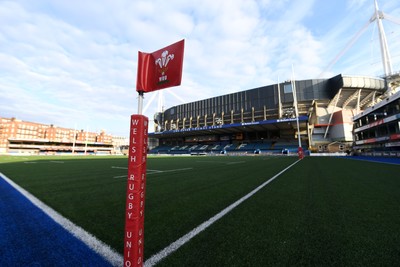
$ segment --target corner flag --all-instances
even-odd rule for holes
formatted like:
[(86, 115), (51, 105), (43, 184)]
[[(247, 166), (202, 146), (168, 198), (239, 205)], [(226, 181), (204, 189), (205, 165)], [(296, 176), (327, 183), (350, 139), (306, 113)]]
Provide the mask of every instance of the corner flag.
[(182, 40), (173, 44), (151, 53), (138, 52), (138, 65), (137, 78), (136, 91), (141, 92), (149, 92), (180, 85), (181, 84), (183, 63), (184, 47), (184, 40)]
[(124, 267), (143, 266), (144, 246), (144, 219), (146, 176), (146, 169), (148, 142), (148, 118), (142, 115), (143, 96), (145, 92), (150, 92), (170, 87), (181, 85), (184, 47), (184, 39), (178, 42), (154, 52), (150, 53), (138, 52), (138, 65), (136, 91), (139, 93), (138, 104), (138, 114), (131, 117), (127, 185), (126, 198), (125, 221), (124, 246)]

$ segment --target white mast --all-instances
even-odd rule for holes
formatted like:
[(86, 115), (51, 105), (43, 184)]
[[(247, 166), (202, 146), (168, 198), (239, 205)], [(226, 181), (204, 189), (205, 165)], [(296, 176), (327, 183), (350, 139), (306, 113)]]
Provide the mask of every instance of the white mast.
[(298, 104), (297, 99), (297, 95), (295, 83), (294, 72), (294, 68), (292, 63), (292, 94), (293, 92), (294, 105), (296, 116), (297, 129), (298, 135), (297, 133), (298, 141), (298, 147), (301, 148), (301, 141), (300, 132), (299, 119)]
[(161, 89), (158, 93), (159, 94), (158, 97), (158, 105), (157, 112), (163, 112), (164, 108), (164, 99), (163, 94)]
[(85, 146), (84, 153), (86, 156), (87, 152), (88, 140), (88, 126), (86, 127), (85, 140)]
[(380, 46), (382, 62), (385, 76), (389, 76), (393, 73), (391, 59), (385, 33), (383, 26), (382, 20), (386, 19), (392, 22), (400, 25), (400, 20), (387, 14), (382, 11), (380, 11), (378, 5), (377, 0), (374, 0), (375, 8), (374, 13), (369, 20), (363, 27), (350, 41), (342, 51), (331, 61), (327, 67), (319, 76), (320, 77), (334, 65), (348, 50), (365, 31), (369, 25), (375, 21), (377, 22), (379, 34)]
[(72, 154), (76, 153), (75, 152), (75, 148), (76, 138), (76, 127), (77, 129), (76, 123), (74, 128), (73, 135), (73, 141)]
[(373, 16), (371, 17), (370, 21), (371, 23), (376, 20), (378, 27), (380, 40), (381, 52), (383, 66), (384, 68), (385, 76), (389, 76), (392, 72), (392, 66), (387, 41), (382, 22), (382, 19), (384, 19), (384, 14), (383, 12), (379, 10), (377, 0), (374, 0), (375, 4), (375, 12)]
[(280, 85), (279, 76), (278, 79), (278, 85), (277, 83), (278, 87), (278, 110), (279, 108), (278, 113), (278, 118), (280, 119), (282, 116), (282, 105), (281, 98), (280, 89)]

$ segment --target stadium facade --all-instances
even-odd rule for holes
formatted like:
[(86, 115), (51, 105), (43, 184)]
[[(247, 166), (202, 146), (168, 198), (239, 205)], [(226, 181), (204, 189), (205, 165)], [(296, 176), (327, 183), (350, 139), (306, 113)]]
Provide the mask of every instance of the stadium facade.
[(388, 96), (382, 101), (358, 114), (353, 118), (354, 124), (354, 149), (356, 153), (360, 154), (378, 156), (400, 156), (400, 91)]
[[(353, 145), (353, 117), (369, 107), (373, 106), (383, 98), (388, 91), (386, 79), (375, 77), (349, 76), (340, 74), (328, 79), (317, 79), (290, 81), (265, 86), (175, 106), (154, 115), (155, 129), (149, 136), (158, 141), (158, 147), (151, 149), (152, 153), (180, 153), (209, 152), (222, 153), (231, 152), (280, 153), (297, 149), (299, 135), (303, 149), (315, 152), (325, 152), (350, 151)], [(293, 90), (296, 89), (299, 127), (298, 131)]]

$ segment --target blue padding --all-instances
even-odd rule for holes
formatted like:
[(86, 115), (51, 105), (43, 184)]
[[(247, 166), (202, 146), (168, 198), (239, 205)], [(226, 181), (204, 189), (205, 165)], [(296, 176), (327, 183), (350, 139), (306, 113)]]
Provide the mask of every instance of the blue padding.
[(33, 204), (3, 179), (0, 176), (0, 266), (110, 266), (112, 265), (88, 247), (81, 241), (68, 232)]

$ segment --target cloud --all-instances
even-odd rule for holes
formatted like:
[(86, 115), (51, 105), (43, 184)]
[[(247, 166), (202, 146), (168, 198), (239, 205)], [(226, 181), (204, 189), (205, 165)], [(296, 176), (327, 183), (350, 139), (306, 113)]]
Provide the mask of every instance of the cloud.
[[(137, 111), (137, 94), (135, 90), (137, 67), (137, 51), (151, 52), (182, 39), (186, 41), (182, 86), (163, 90), (164, 108), (198, 100), (266, 85), (290, 78), (294, 66), (296, 79), (316, 78), (369, 18), (374, 6), (368, 1), (346, 1), (324, 2), (312, 0), (280, 1), (233, 0), (228, 2), (211, 0), (195, 1), (175, 0), (165, 1), (129, 0), (79, 1), (40, 1), (19, 0), (0, 2), (0, 62), (0, 115), (68, 127), (73, 127), (77, 124), (84, 128), (97, 129), (106, 129), (108, 133), (127, 136), (129, 132), (129, 116)], [(370, 45), (373, 27), (328, 71), (327, 76), (349, 71), (353, 74), (374, 74), (383, 68), (379, 64), (379, 52), (375, 53), (372, 61)], [(400, 62), (399, 25), (392, 25), (387, 35), (395, 66)], [(145, 95), (146, 114), (151, 120), (158, 107), (158, 92)], [(381, 4), (382, 9), (387, 8), (393, 16), (400, 16), (400, 7), (397, 0), (388, 0)]]

